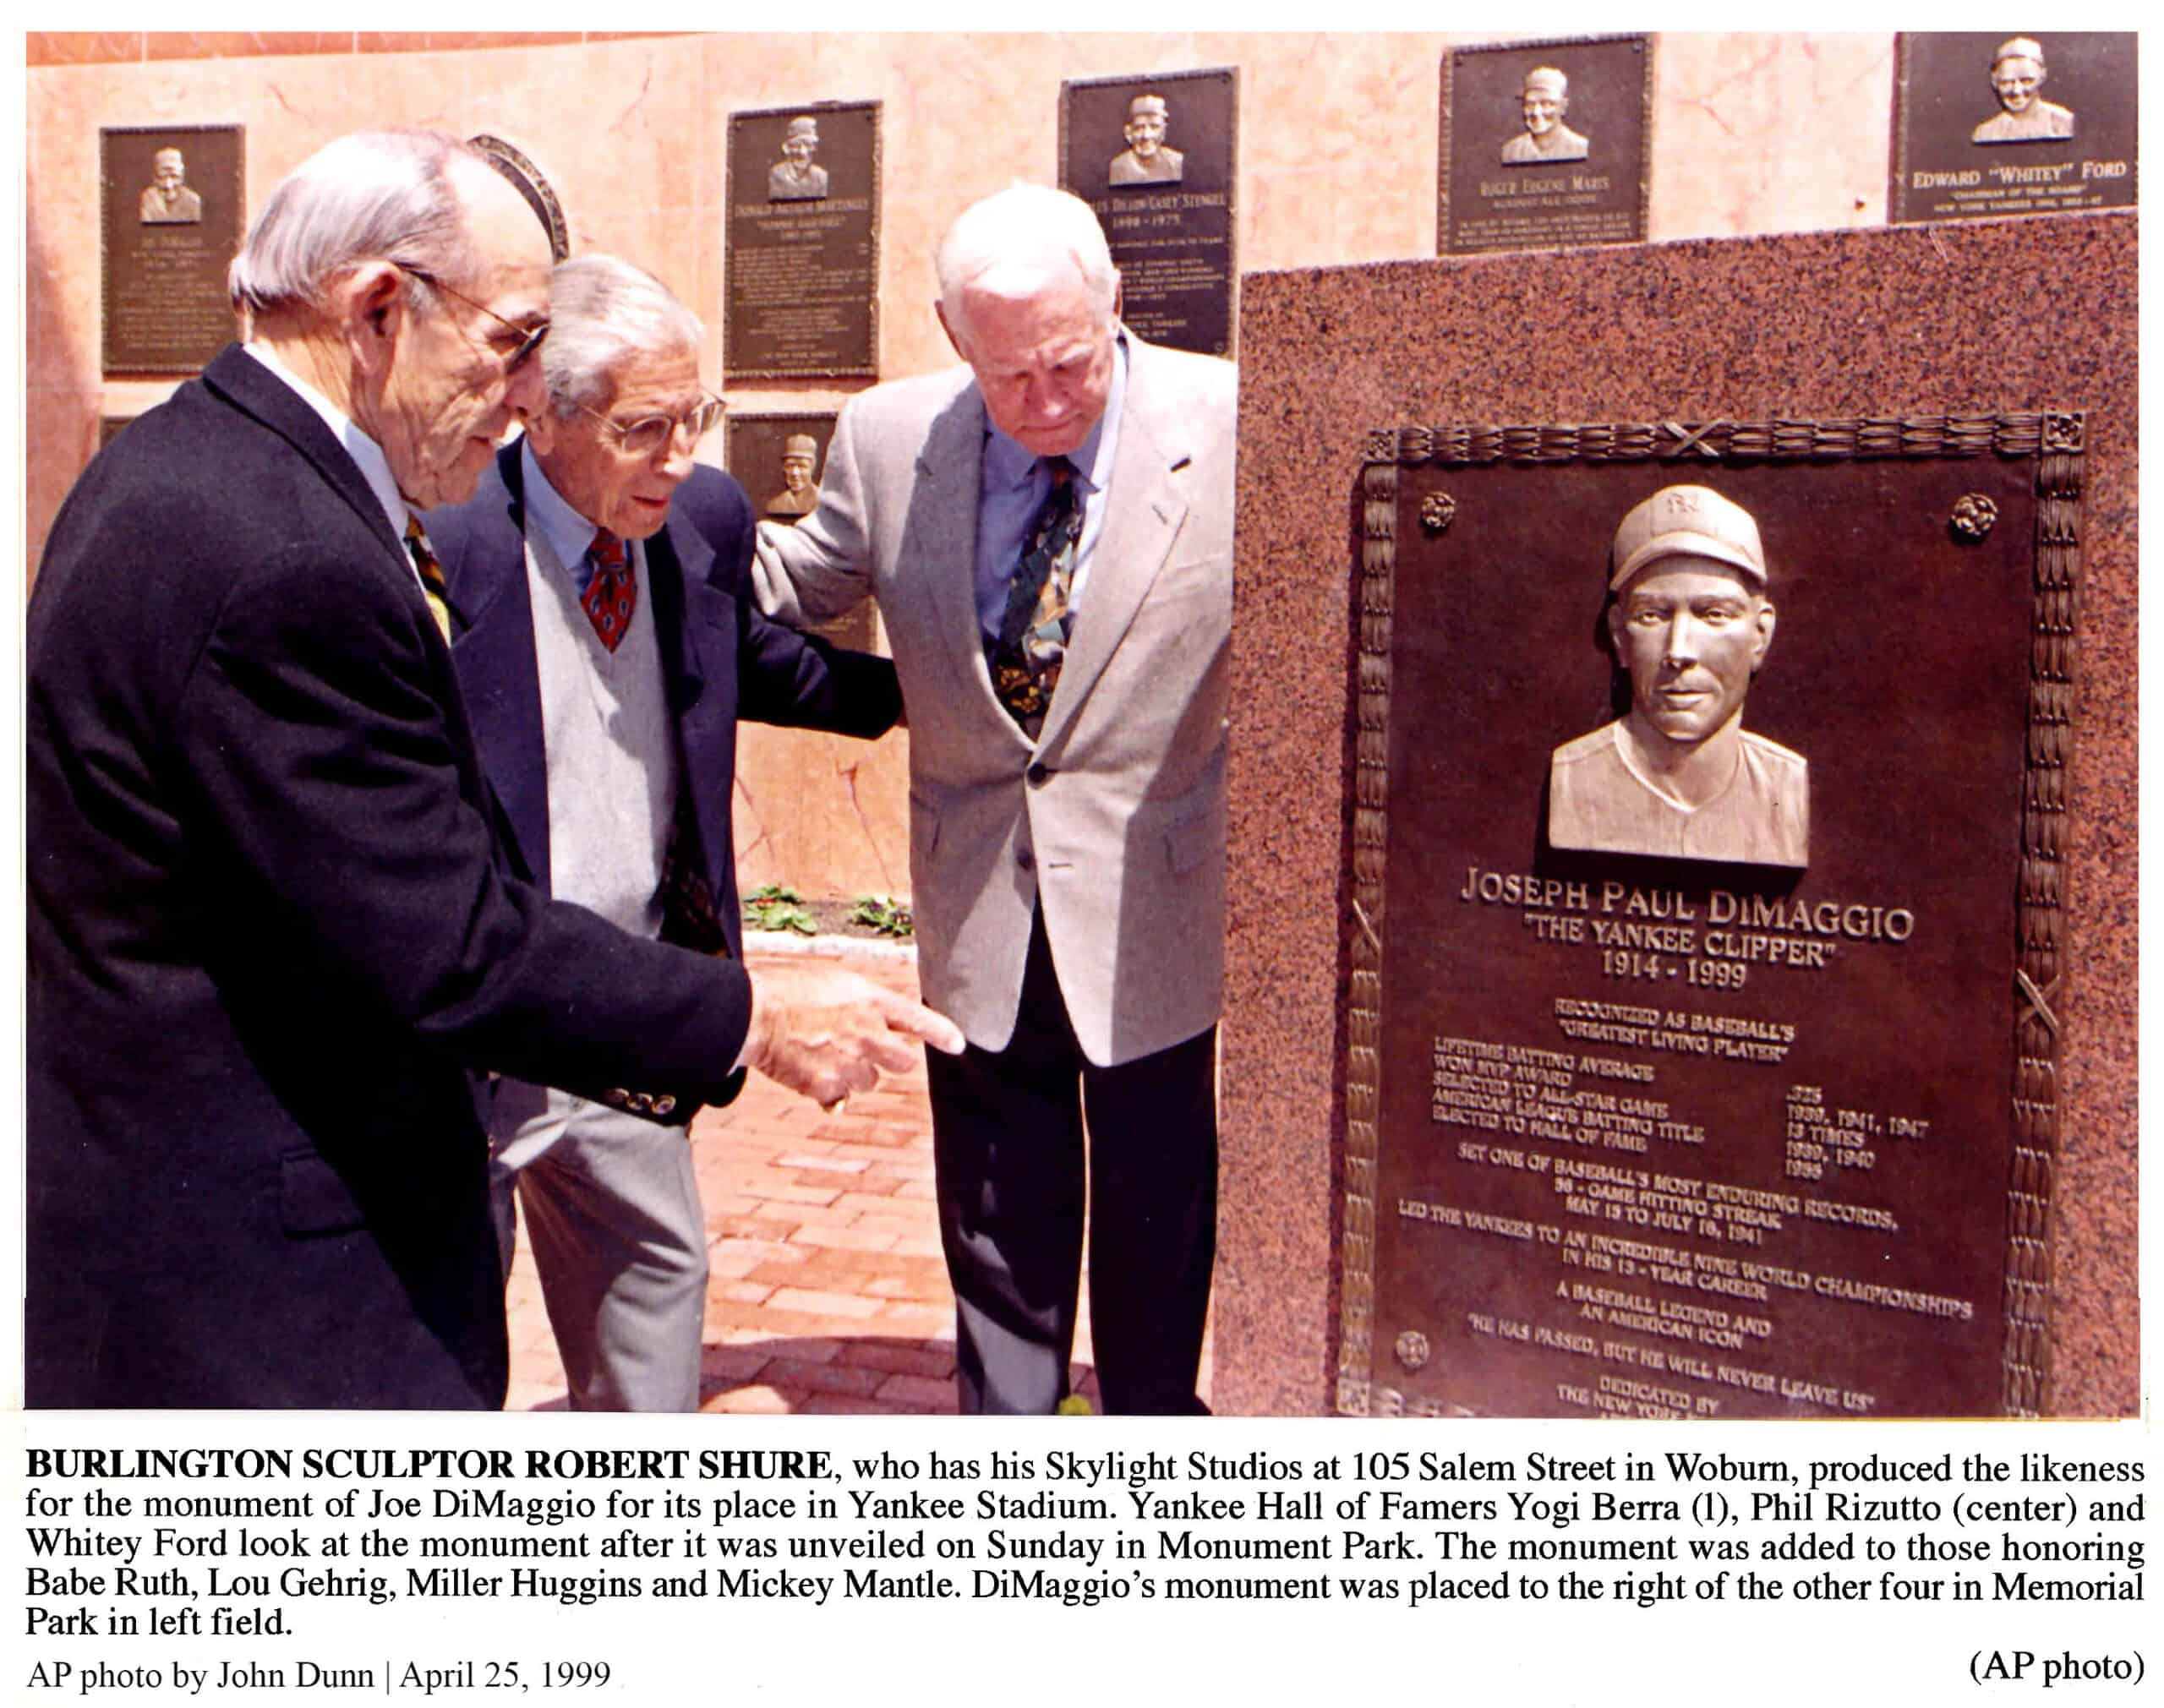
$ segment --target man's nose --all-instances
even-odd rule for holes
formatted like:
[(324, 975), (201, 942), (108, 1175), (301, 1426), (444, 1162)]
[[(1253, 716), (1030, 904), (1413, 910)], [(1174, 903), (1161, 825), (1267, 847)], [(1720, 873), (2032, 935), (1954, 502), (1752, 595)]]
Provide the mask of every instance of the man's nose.
[(522, 423), (528, 421), (539, 412), (545, 401), (545, 386), (540, 361), (530, 358), (507, 376), (505, 395), (505, 406)]
[(1664, 654), (1664, 662), (1675, 666), (1685, 665), (1695, 661), (1697, 652), (1697, 625), (1689, 612), (1678, 612), (1670, 622), (1665, 641)]

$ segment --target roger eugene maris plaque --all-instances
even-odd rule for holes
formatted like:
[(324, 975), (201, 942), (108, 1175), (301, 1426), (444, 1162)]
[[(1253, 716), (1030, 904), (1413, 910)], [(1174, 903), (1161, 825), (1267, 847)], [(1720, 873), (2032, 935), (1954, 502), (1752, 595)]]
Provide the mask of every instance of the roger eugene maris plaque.
[(1096, 210), (1122, 276), (1123, 319), (1140, 336), (1170, 347), (1223, 356), (1232, 353), (1236, 254), (1238, 73), (1229, 68), (1063, 83), (1059, 112), (1059, 183)]
[(874, 103), (823, 104), (730, 114), (727, 151), (726, 291), (724, 317), (724, 372), (728, 378), (876, 377), (880, 105)]
[(1733, 1417), (2024, 1415), (2047, 1408), (2044, 1285), (2063, 958), (2062, 872), (2081, 461), (2078, 414), (1385, 431), (1370, 446), (1364, 490), (1346, 1100), (1347, 1160), (1339, 1406), (1354, 1413)]
[(2137, 192), (2136, 37), (2131, 33), (2031, 30), (2013, 33), (1905, 33), (1897, 36), (1895, 133), (1889, 188), (1889, 218), (1896, 223), (2132, 206)]
[(1442, 60), (1437, 252), (1443, 254), (1640, 241), (1645, 236), (1650, 156), (1653, 37), (1635, 35), (1450, 49)]
[(102, 368), (107, 374), (192, 374), (236, 335), (225, 275), (239, 244), (243, 226), (243, 128), (238, 126), (103, 128), (100, 131), (102, 330)]
[[(834, 411), (726, 416), (725, 419), (726, 467), (745, 488), (758, 516), (783, 525), (796, 526), (817, 507), (828, 449), (837, 417)], [(869, 598), (842, 616), (813, 626), (812, 631), (843, 647), (869, 652), (876, 647), (875, 603)]]

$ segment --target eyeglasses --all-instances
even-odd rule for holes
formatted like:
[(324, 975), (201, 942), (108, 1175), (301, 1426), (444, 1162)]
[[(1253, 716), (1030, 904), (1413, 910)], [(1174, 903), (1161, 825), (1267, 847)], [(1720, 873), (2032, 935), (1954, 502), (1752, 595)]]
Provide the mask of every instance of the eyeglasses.
[(622, 451), (635, 457), (649, 458), (673, 444), (678, 431), (687, 431), (690, 445), (695, 447), (721, 418), (726, 407), (723, 400), (708, 393), (693, 409), (681, 415), (655, 415), (623, 424), (582, 403), (578, 407), (598, 421), (614, 434)]
[(488, 316), (518, 336), (522, 341), (503, 359), (505, 374), (516, 374), (536, 354), (551, 327), (547, 319), (530, 326), (522, 326), (447, 285), (430, 271), (407, 263), (392, 262), (407, 274)]

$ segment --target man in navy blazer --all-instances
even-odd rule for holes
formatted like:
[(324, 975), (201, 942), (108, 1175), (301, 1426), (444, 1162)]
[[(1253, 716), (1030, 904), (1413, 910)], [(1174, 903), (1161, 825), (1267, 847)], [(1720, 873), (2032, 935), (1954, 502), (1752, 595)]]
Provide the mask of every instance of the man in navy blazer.
[[(588, 255), (558, 265), (551, 279), (551, 337), (540, 358), (549, 401), (522, 442), (502, 450), (472, 499), (427, 520), (463, 626), (451, 648), (482, 758), (525, 868), (558, 899), (580, 902), (624, 929), (735, 958), (741, 947), (730, 810), (738, 718), (876, 738), (901, 709), (893, 666), (886, 659), (833, 649), (763, 617), (748, 598), (754, 514), (738, 483), (691, 457), (720, 409), (699, 381), (700, 323), (653, 276), (611, 256)], [(510, 1079), (496, 1085), (490, 1126), (497, 1215), (506, 1266), (512, 1249), (513, 1181), (577, 1409), (686, 1411), (697, 1408), (707, 1267), (704, 1220), (684, 1131), (693, 1105), (596, 1100)]]
[(747, 977), (740, 963), (640, 940), (520, 879), (478, 759), (445, 638), (456, 622), (413, 510), (464, 499), (511, 423), (537, 412), (550, 255), (529, 208), (482, 156), (450, 136), (414, 132), (351, 135), (320, 150), (271, 191), (231, 273), (247, 334), (93, 461), (56, 518), (27, 614), (25, 752), (27, 854), (25, 1399), (34, 1406), (495, 1407), (505, 1393), (506, 1329), (472, 1068), (680, 1100), (728, 1096), (740, 1064), (829, 1100), (915, 1060), (911, 1038), (961, 1047), (942, 1020), (880, 990)]

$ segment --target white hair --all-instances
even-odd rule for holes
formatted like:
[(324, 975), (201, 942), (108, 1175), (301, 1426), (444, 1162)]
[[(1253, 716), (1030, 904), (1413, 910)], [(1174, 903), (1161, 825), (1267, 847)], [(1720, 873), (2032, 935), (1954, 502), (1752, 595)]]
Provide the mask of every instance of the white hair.
[(659, 280), (639, 268), (611, 255), (594, 254), (561, 262), (550, 277), (550, 330), (538, 353), (552, 410), (560, 418), (568, 418), (582, 407), (599, 407), (614, 396), (615, 368), (631, 357), (687, 348), (696, 353), (704, 338), (702, 323)]
[(996, 266), (1009, 264), (1071, 264), (1101, 319), (1108, 324), (1112, 316), (1119, 280), (1101, 227), (1088, 205), (1070, 193), (1019, 182), (968, 207), (950, 226), (935, 255), (940, 306), (948, 326), (963, 336), (962, 295), (971, 282)]
[[(449, 134), (424, 130), (357, 132), (327, 144), (295, 168), (273, 189), (228, 271), (228, 292), (235, 308), (250, 314), (320, 303), (324, 288), (358, 265), (379, 259), (420, 268), (451, 281), (472, 276), (477, 267), (452, 171), (459, 158), (485, 166), (484, 157)], [(418, 279), (406, 281), (409, 301), (425, 303), (431, 295)]]

